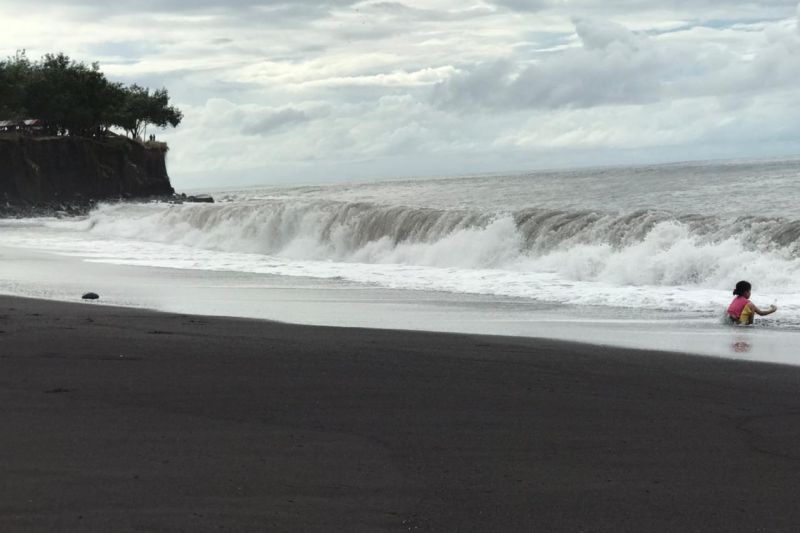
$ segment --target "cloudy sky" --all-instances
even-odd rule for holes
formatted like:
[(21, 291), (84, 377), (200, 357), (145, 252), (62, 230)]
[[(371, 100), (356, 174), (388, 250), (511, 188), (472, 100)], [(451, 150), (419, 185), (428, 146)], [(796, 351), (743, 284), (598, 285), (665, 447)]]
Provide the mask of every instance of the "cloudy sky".
[(800, 154), (800, 37), (797, 0), (401, 0), (397, 1), (307, 0), (138, 0), (132, 3), (115, 0), (0, 0), (0, 54), (9, 55), (22, 48), (32, 57), (59, 50), (79, 60), (98, 61), (111, 79), (167, 89), (186, 117), (179, 129), (158, 134), (170, 142), (170, 172), (177, 188), (266, 183), (303, 182), (476, 173), (543, 168), (737, 157), (768, 157)]

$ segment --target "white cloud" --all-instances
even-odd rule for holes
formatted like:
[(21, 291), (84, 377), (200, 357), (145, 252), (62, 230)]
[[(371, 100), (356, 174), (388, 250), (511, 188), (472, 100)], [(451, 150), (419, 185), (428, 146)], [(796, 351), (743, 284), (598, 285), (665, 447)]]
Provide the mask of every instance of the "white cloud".
[(616, 105), (633, 105), (690, 98), (720, 97), (751, 92), (766, 93), (792, 87), (800, 89), (800, 81), (794, 74), (800, 66), (800, 41), (790, 24), (775, 23), (757, 28), (742, 26), (735, 30), (690, 29), (654, 37), (633, 33), (617, 23), (582, 18), (575, 20), (575, 30), (580, 45), (551, 53), (532, 63), (503, 61), (465, 66), (435, 88), (434, 101), (448, 108), (461, 110), (478, 107), (511, 111), (526, 108), (549, 109), (564, 107), (586, 107)]
[(618, 45), (626, 48), (635, 50), (643, 44), (643, 40), (636, 37), (632, 32), (622, 25), (609, 21), (577, 18), (574, 22), (576, 34), (580, 39), (584, 47), (589, 50), (602, 50), (611, 48)]
[(31, 56), (58, 49), (83, 60), (97, 60), (113, 79), (167, 88), (186, 117), (180, 128), (159, 134), (171, 142), (170, 170), (179, 188), (202, 178), (205, 184), (230, 182), (229, 175), (252, 180), (287, 176), (342, 177), (472, 172), (578, 162), (621, 162), (628, 158), (659, 160), (727, 153), (765, 155), (795, 148), (800, 112), (794, 103), (800, 67), (799, 9), (795, 0), (679, 0), (668, 5), (654, 0), (534, 0), (280, 1), (144, 0), (136, 4), (83, 0), (67, 4), (53, 0), (0, 1), (0, 19), (15, 21), (0, 34), (0, 54), (27, 47)]
[(670, 69), (670, 62), (649, 39), (635, 35), (623, 26), (605, 21), (579, 19), (574, 22), (581, 46), (548, 55), (541, 60), (520, 69), (510, 62), (480, 64), (460, 72), (436, 88), (435, 101), (449, 107), (463, 107), (482, 106), (510, 109), (527, 108), (556, 108), (565, 106), (584, 107), (614, 103), (624, 104), (641, 103), (661, 98), (663, 74)]
[(800, 32), (800, 4), (798, 4), (795, 15), (796, 19), (795, 21), (798, 32)]

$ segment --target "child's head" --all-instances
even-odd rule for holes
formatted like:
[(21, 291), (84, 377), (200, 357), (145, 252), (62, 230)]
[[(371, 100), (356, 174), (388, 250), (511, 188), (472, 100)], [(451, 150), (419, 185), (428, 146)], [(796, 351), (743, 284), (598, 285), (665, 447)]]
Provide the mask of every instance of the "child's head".
[(736, 285), (734, 291), (733, 289), (733, 294), (737, 296), (749, 297), (751, 290), (751, 285), (749, 282), (742, 280), (744, 281), (739, 281)]

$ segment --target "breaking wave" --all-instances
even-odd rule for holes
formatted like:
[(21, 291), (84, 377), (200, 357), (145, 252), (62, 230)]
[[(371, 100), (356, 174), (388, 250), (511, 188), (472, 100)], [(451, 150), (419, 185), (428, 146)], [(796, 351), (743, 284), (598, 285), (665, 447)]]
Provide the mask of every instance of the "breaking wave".
[(697, 286), (724, 290), (741, 277), (757, 279), (760, 288), (778, 292), (792, 289), (800, 279), (800, 221), (777, 217), (694, 215), (677, 215), (661, 210), (639, 210), (624, 214), (589, 210), (554, 210), (535, 208), (497, 212), (384, 205), (360, 202), (277, 200), (186, 205), (132, 204), (102, 205), (75, 228), (98, 236), (182, 245), (197, 249), (262, 255), (287, 260), (432, 267), (455, 269), (550, 273), (567, 280), (600, 282), (616, 286)]

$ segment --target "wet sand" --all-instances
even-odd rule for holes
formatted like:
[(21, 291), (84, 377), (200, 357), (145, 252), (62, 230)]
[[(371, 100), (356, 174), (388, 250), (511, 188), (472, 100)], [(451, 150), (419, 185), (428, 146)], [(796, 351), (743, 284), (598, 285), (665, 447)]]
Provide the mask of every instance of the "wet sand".
[(477, 531), (488, 532), (547, 531), (625, 532), (797, 531), (800, 520), (800, 367), (795, 367), (519, 338), (297, 326), (255, 320), (197, 317), (101, 306), (0, 297), (0, 531), (77, 531), (320, 531)]

